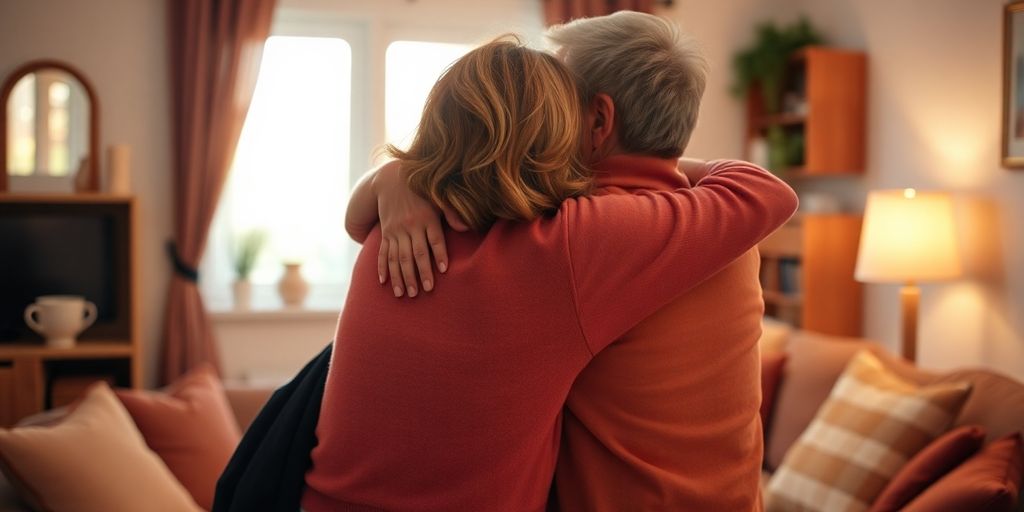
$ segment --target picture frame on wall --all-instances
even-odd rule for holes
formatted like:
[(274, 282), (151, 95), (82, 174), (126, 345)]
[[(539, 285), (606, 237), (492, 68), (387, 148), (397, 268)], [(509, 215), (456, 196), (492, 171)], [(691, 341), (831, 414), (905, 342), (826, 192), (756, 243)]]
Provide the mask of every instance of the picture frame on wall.
[(1024, 169), (1024, 1), (1015, 1), (1005, 6), (1004, 11), (1003, 85), (1002, 147), (1001, 149), (1003, 166), (1012, 169)]

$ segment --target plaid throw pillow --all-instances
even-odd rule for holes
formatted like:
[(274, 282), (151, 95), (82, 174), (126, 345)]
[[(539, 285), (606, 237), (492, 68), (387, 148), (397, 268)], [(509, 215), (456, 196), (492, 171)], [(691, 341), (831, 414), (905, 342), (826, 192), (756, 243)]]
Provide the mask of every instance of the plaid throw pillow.
[(904, 381), (886, 369), (878, 358), (863, 350), (851, 360), (812, 422), (788, 452), (769, 483), (765, 496), (766, 512), (816, 511), (839, 512), (866, 511), (895, 474), (910, 458), (949, 428), (969, 394), (970, 384), (945, 384), (923, 387)]

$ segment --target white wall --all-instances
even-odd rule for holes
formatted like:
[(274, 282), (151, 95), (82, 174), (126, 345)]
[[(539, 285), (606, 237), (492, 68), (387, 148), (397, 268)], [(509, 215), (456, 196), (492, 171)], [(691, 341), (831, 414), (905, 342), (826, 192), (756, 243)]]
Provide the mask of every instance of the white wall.
[[(999, 164), (1002, 79), (1002, 0), (934, 0), (927, 2), (895, 2), (887, 0), (796, 0), (796, 6), (839, 45), (865, 49), (869, 57), (868, 168), (864, 180), (867, 189), (912, 187), (952, 191), (959, 198), (958, 219), (967, 275), (954, 283), (923, 286), (918, 358), (926, 366), (942, 368), (970, 365), (991, 367), (1024, 378), (1024, 172), (1004, 170)], [(896, 348), (898, 336), (898, 291), (896, 286), (874, 285), (867, 287), (865, 333)]]
[(141, 317), (146, 380), (151, 383), (155, 381), (166, 286), (169, 275), (162, 244), (171, 234), (170, 123), (165, 3), (157, 0), (97, 0), (81, 1), (59, 0), (3, 0), (0, 4), (0, 77), (5, 77), (17, 67), (30, 60), (45, 58), (62, 60), (80, 69), (92, 83), (99, 98), (101, 161), (109, 144), (122, 143), (132, 146), (133, 188), (138, 197), (140, 231), (138, 243), (142, 298)]

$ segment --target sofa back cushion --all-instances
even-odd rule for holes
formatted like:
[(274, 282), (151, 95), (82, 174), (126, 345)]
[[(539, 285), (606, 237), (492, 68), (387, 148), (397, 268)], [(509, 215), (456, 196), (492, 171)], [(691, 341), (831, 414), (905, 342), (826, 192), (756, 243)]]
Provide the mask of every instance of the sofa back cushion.
[(895, 375), (919, 385), (955, 382), (970, 382), (973, 390), (953, 426), (977, 425), (986, 429), (988, 442), (1024, 429), (1024, 384), (991, 371), (975, 369), (961, 370), (941, 374), (922, 370), (890, 353), (879, 345), (861, 338), (844, 338), (802, 331), (796, 331), (787, 345), (788, 356), (775, 399), (774, 410), (771, 415), (765, 449), (766, 468), (773, 469), (779, 466), (785, 454), (811, 421), (850, 359), (862, 348), (874, 353)]
[(797, 510), (831, 512), (865, 511), (906, 462), (950, 427), (970, 392), (970, 384), (955, 383), (918, 386), (895, 375), (874, 355), (865, 350), (854, 356), (811, 423), (786, 455), (782, 464), (771, 478), (767, 489), (765, 510), (769, 512)]

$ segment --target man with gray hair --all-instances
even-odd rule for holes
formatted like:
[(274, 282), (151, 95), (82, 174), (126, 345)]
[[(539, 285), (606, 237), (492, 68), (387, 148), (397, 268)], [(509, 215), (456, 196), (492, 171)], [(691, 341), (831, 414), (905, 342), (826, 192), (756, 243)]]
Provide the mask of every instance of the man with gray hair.
[[(567, 399), (553, 497), (564, 511), (684, 510), (689, 512), (761, 510), (759, 481), (763, 447), (762, 428), (758, 414), (760, 395), (758, 342), (763, 311), (757, 250), (751, 250), (720, 272), (642, 322), (594, 358), (576, 380)], [(694, 130), (708, 67), (694, 41), (682, 35), (673, 22), (651, 15), (625, 11), (606, 16), (579, 20), (549, 29), (548, 35), (559, 55), (578, 78), (585, 102), (587, 126), (583, 151), (586, 163), (596, 170), (597, 193), (633, 193), (642, 190), (670, 190), (686, 185), (686, 177), (675, 168)], [(692, 179), (699, 179), (705, 164), (681, 158), (679, 168)]]

